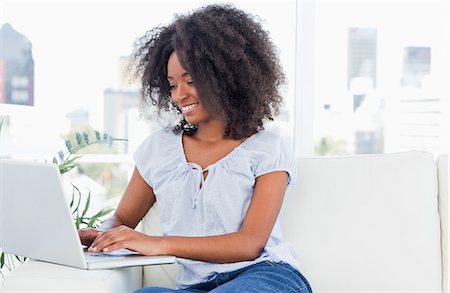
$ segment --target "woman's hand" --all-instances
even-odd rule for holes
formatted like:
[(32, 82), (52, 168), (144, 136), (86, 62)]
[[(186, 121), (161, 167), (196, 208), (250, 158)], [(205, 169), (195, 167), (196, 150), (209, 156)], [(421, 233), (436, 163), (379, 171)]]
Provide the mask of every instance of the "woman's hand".
[(99, 233), (97, 237), (91, 245), (89, 249), (90, 252), (96, 252), (100, 251), (107, 252), (113, 251), (119, 249), (124, 248), (138, 252), (144, 255), (163, 255), (164, 253), (162, 247), (162, 237), (154, 237), (139, 232), (125, 225), (122, 225), (115, 228)]
[[(145, 238), (146, 235), (135, 231), (129, 227), (136, 227), (139, 222), (153, 205), (156, 199), (152, 189), (146, 182), (139, 173), (138, 169), (135, 167), (132, 177), (118, 206), (114, 214), (102, 224), (100, 229), (81, 229), (78, 231), (82, 244), (90, 246), (90, 251), (100, 251), (106, 248), (110, 251), (122, 248), (128, 248), (143, 253), (151, 255), (154, 250), (148, 248), (144, 251), (142, 243)], [(152, 237), (154, 242), (159, 237)], [(149, 247), (154, 247), (154, 244)], [(97, 249), (92, 249), (94, 247)]]
[(84, 229), (79, 229), (78, 232), (81, 242), (84, 245), (89, 246), (93, 243), (96, 238), (101, 232), (101, 231), (96, 229), (90, 228), (82, 228)]

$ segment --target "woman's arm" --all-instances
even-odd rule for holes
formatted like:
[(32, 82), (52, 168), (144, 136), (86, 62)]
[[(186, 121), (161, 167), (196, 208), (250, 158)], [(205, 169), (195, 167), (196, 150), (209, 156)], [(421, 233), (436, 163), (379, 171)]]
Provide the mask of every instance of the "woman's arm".
[(92, 251), (110, 251), (122, 248), (128, 248), (147, 255), (174, 255), (179, 257), (204, 261), (222, 263), (252, 260), (260, 256), (268, 240), (280, 211), (288, 180), (288, 174), (283, 171), (278, 171), (257, 177), (253, 196), (240, 231), (223, 235), (203, 237), (178, 237), (174, 236), (160, 237), (148, 236), (123, 226), (118, 227), (104, 233), (94, 242)]
[(79, 232), (80, 238), (83, 244), (90, 245), (99, 234), (102, 231), (109, 230), (123, 225), (134, 229), (142, 218), (153, 205), (155, 201), (155, 196), (151, 187), (147, 184), (138, 171), (136, 167), (128, 184), (123, 196), (114, 214), (103, 223), (99, 229), (80, 229)]
[(136, 167), (135, 167), (134, 171), (121, 200), (113, 216), (102, 224), (102, 229), (110, 229), (122, 225), (130, 227), (134, 229), (141, 220), (156, 201), (152, 188), (147, 184), (140, 174)]

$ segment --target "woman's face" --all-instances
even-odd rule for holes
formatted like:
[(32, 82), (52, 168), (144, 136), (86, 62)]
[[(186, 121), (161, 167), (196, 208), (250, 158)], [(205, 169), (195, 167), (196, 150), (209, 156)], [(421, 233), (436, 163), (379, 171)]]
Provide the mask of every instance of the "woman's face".
[(167, 66), (169, 88), (170, 88), (171, 97), (183, 114), (187, 122), (191, 124), (199, 124), (208, 121), (210, 117), (206, 110), (200, 102), (194, 83), (190, 74), (184, 69), (180, 63), (176, 52), (173, 52), (169, 58)]

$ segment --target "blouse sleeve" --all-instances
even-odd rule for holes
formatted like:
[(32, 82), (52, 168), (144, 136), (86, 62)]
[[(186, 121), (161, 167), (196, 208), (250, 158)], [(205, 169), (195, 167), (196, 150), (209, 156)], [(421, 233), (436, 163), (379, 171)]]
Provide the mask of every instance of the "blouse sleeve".
[(179, 136), (175, 135), (172, 130), (163, 128), (158, 130), (157, 130), (151, 134), (142, 142), (136, 150), (133, 156), (136, 167), (142, 177), (151, 188), (154, 189), (163, 176), (177, 168), (181, 158), (184, 154), (179, 149), (180, 143)]
[(149, 163), (152, 154), (153, 146), (152, 148), (154, 134), (151, 134), (140, 144), (134, 153), (133, 158), (137, 169), (139, 173), (149, 186), (153, 188), (153, 185), (151, 181), (151, 167)]
[(289, 143), (286, 140), (279, 136), (275, 136), (277, 137), (272, 137), (268, 140), (263, 149), (259, 153), (259, 158), (255, 161), (257, 161), (255, 169), (255, 178), (272, 172), (279, 171), (286, 171), (288, 174), (288, 186), (295, 184), (297, 177), (297, 172), (295, 155), (293, 150)]

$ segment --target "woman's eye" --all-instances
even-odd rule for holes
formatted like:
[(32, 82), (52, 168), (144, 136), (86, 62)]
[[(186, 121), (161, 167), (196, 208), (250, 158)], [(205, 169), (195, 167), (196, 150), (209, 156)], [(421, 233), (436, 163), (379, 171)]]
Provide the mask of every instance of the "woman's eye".
[(175, 85), (169, 85), (169, 91), (173, 91), (175, 89)]
[(189, 85), (193, 85), (195, 83), (192, 81), (188, 81), (187, 84)]

